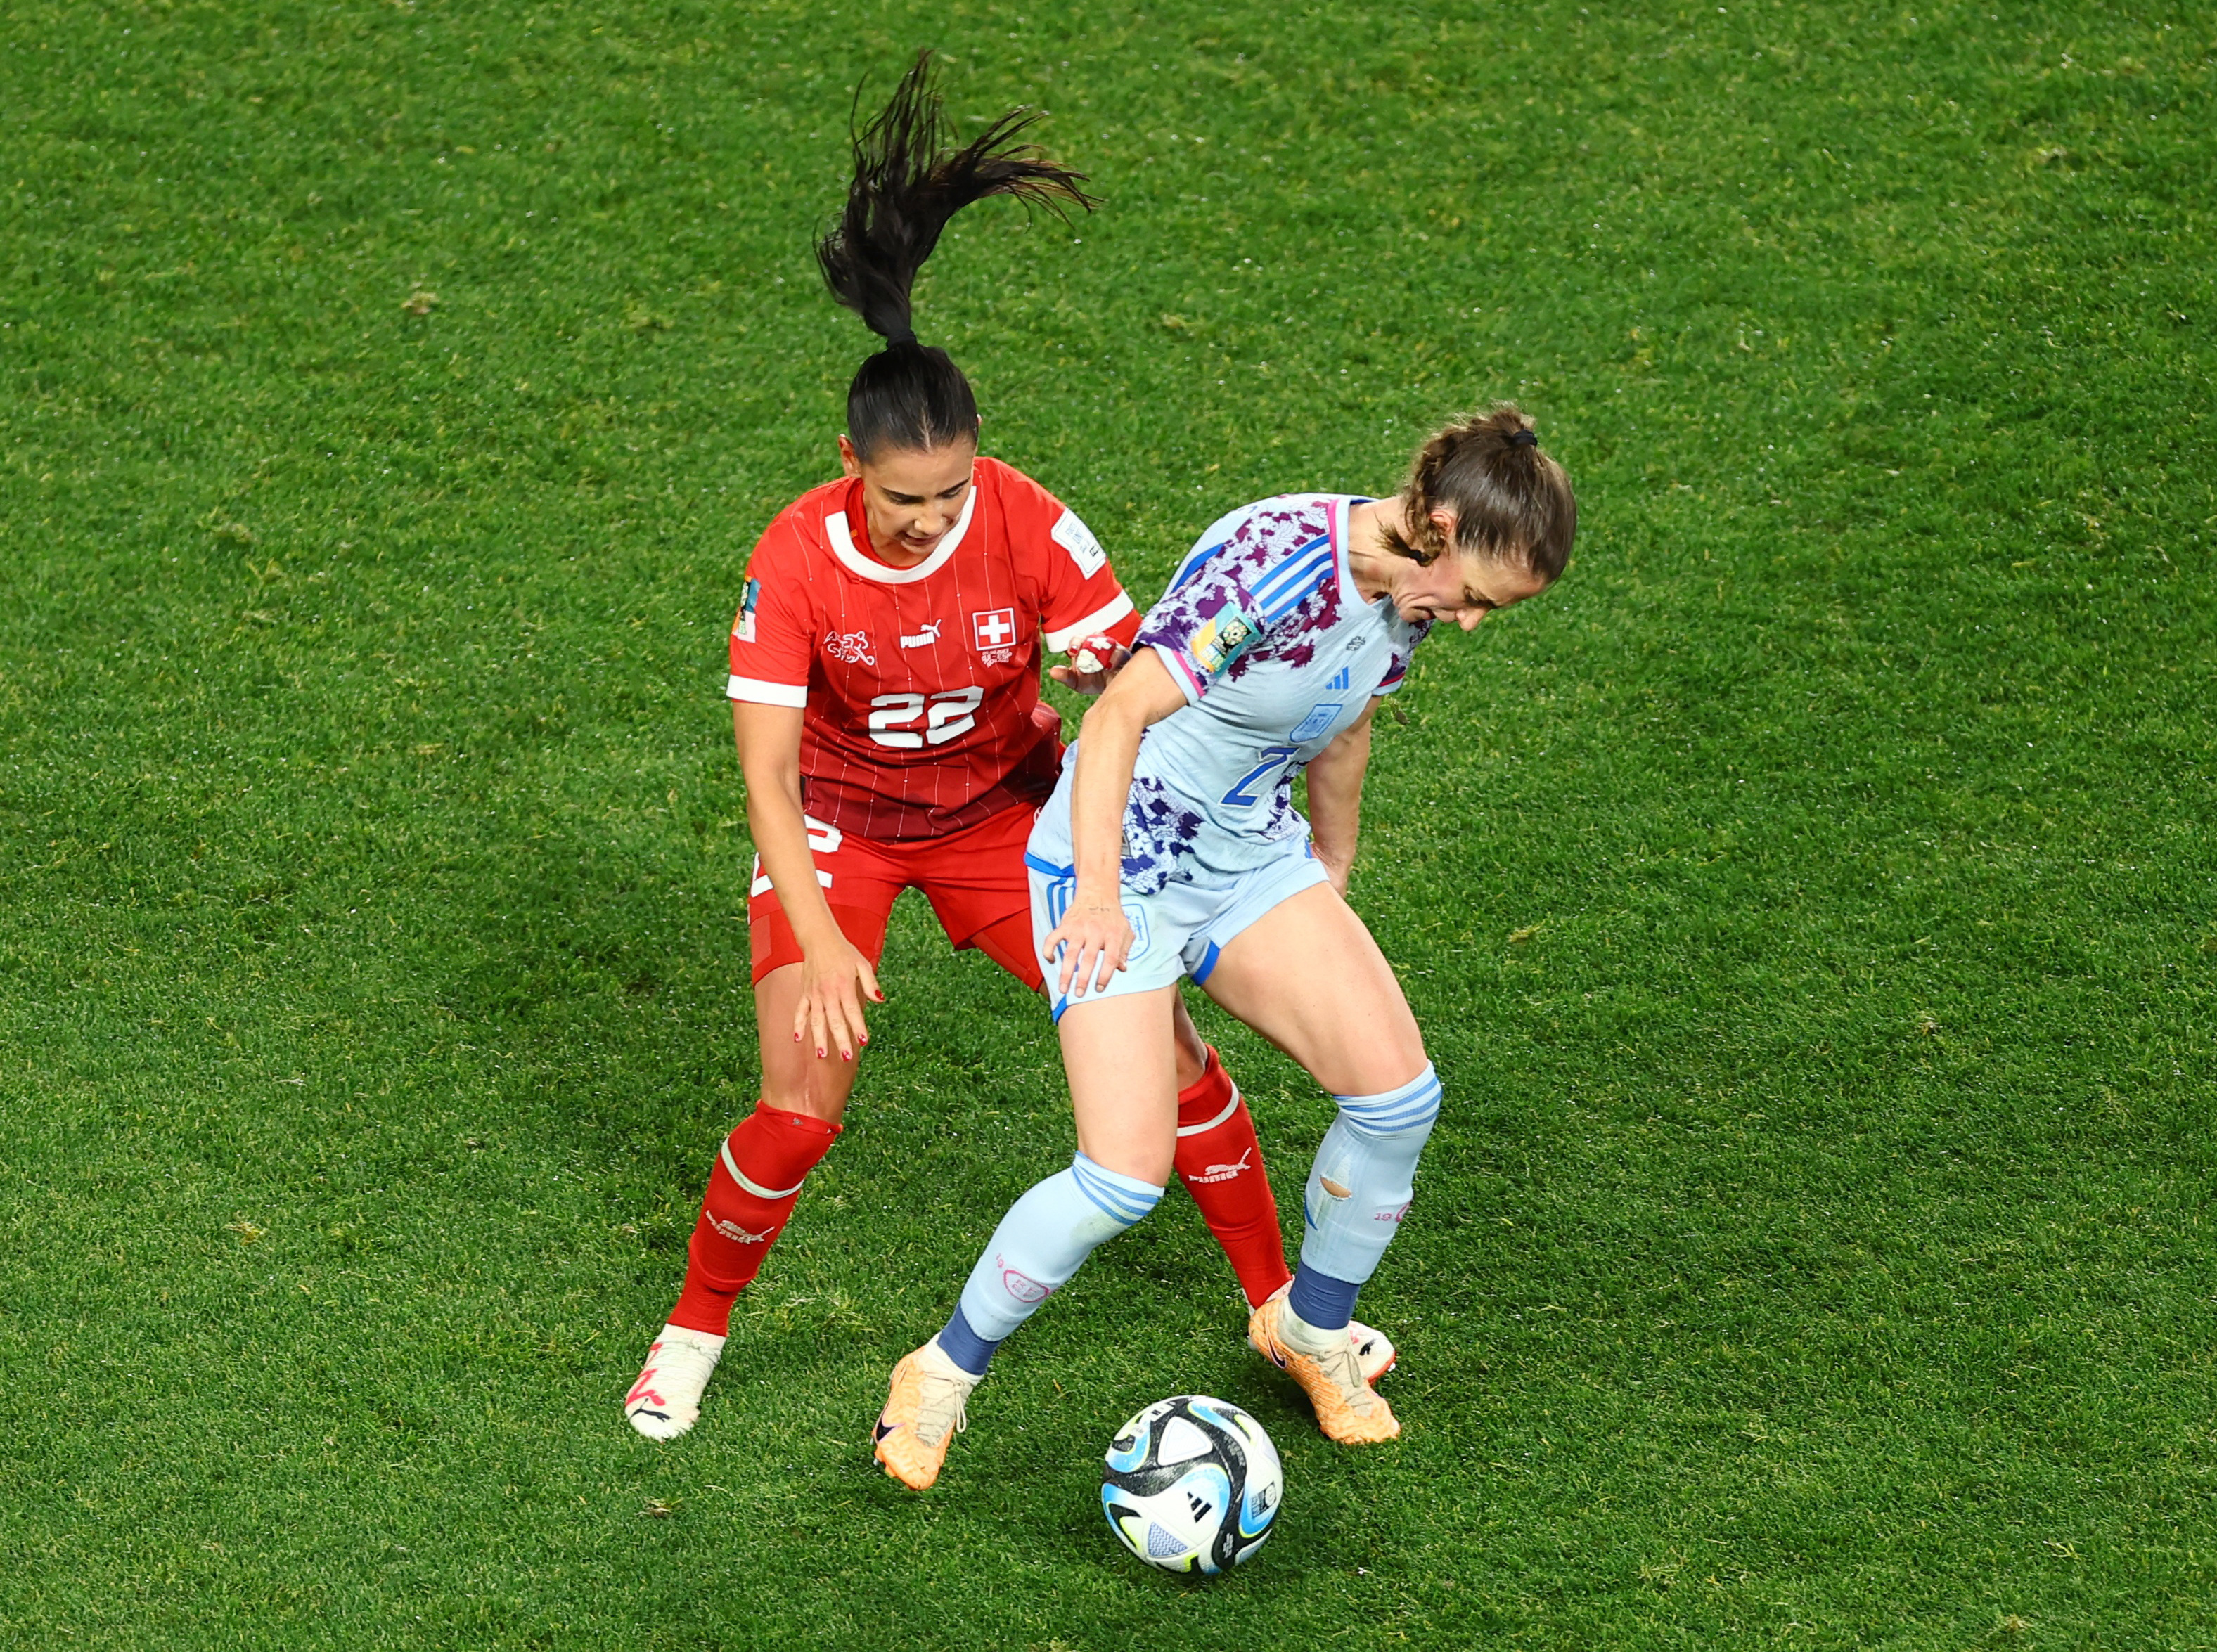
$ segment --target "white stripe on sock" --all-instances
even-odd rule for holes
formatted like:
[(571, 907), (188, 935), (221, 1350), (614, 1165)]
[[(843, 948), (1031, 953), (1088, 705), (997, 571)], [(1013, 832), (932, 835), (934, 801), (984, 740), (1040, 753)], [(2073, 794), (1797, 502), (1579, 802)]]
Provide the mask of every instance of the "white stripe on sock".
[(1183, 1137), (1205, 1133), (1214, 1129), (1230, 1119), (1241, 1105), (1243, 1098), (1235, 1083), (1230, 1102), (1218, 1115), (1203, 1124), (1178, 1127), (1176, 1132), (1177, 1137)]
[(806, 1183), (796, 1183), (793, 1187), (783, 1190), (771, 1190), (753, 1180), (738, 1168), (731, 1154), (727, 1137), (721, 1150), (721, 1159), (725, 1168), (743, 1189), (758, 1198), (768, 1199), (781, 1199), (797, 1193)]

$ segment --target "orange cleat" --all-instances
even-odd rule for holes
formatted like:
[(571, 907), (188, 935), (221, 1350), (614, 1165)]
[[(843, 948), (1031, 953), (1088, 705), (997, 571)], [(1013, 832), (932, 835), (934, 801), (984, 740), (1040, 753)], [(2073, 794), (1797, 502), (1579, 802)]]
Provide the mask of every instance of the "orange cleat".
[(1293, 1347), (1280, 1336), (1281, 1317), (1291, 1284), (1273, 1293), (1250, 1317), (1250, 1344), (1293, 1377), (1312, 1400), (1320, 1427), (1328, 1438), (1344, 1445), (1379, 1444), (1399, 1436), (1400, 1426), (1385, 1399), (1374, 1392), (1365, 1378), (1353, 1342), (1333, 1333), (1333, 1347), (1321, 1356)]
[(899, 1361), (892, 1374), (888, 1397), (874, 1430), (874, 1457), (891, 1476), (913, 1489), (925, 1489), (936, 1482), (954, 1434), (966, 1429), (966, 1398), (982, 1379), (962, 1370), (942, 1350), (936, 1338)]

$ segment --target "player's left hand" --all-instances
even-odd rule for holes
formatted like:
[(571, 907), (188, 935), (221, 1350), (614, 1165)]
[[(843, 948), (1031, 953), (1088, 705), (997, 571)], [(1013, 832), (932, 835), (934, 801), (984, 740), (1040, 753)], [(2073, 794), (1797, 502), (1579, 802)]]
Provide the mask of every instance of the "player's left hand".
[(1059, 991), (1066, 997), (1081, 998), (1089, 991), (1106, 990), (1115, 973), (1124, 970), (1135, 935), (1120, 904), (1082, 906), (1073, 904), (1043, 943), (1042, 954), (1050, 963), (1059, 961)]
[(1069, 663), (1050, 666), (1048, 674), (1053, 681), (1081, 694), (1094, 696), (1102, 693), (1118, 670), (1132, 657), (1132, 650), (1105, 638), (1088, 638), (1072, 644)]

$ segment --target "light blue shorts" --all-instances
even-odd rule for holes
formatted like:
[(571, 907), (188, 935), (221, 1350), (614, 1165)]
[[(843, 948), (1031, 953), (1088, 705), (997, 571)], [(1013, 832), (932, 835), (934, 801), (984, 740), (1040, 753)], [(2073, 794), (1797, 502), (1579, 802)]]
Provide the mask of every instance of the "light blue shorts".
[(1060, 964), (1046, 957), (1042, 944), (1061, 919), (1076, 889), (1075, 869), (1041, 854), (1042, 832), (1035, 829), (1032, 848), (1026, 853), (1034, 949), (1039, 955), (1055, 1019), (1059, 1020), (1071, 1003), (1155, 990), (1188, 977), (1205, 986), (1224, 946), (1277, 905), (1306, 889), (1330, 880), (1306, 835), (1284, 839), (1281, 853), (1260, 866), (1207, 883), (1174, 881), (1150, 896), (1123, 891), (1122, 907), (1135, 937), (1125, 969), (1079, 998), (1065, 998), (1058, 989)]

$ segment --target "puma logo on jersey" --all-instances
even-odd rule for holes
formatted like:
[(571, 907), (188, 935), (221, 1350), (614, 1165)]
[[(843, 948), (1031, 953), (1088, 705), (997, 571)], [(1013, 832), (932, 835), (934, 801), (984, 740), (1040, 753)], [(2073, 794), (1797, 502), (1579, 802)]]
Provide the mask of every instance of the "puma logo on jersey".
[(942, 622), (935, 620), (925, 623), (922, 630), (913, 635), (899, 637), (899, 646), (904, 649), (935, 644), (940, 640)]

